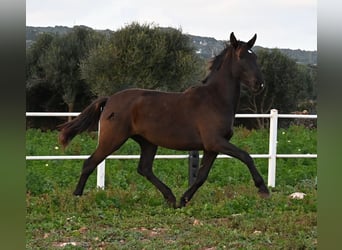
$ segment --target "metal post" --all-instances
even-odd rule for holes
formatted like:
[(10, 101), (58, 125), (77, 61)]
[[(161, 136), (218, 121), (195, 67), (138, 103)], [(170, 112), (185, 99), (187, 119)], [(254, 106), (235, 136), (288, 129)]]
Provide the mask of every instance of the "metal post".
[(104, 189), (105, 185), (105, 160), (103, 160), (97, 167), (97, 187), (101, 189)]
[(199, 152), (197, 151), (190, 151), (189, 154), (189, 180), (188, 182), (190, 187), (193, 184), (196, 179), (199, 166)]
[(273, 187), (275, 187), (276, 169), (276, 165), (277, 145), (277, 130), (278, 116), (278, 112), (276, 109), (272, 109), (270, 115), (271, 113), (270, 120), (270, 128), (269, 147), (269, 151), (268, 172), (268, 186)]

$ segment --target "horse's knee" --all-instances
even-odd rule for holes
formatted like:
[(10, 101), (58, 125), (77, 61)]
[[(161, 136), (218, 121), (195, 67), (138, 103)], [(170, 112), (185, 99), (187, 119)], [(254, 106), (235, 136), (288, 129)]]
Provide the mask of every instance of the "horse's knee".
[(253, 166), (254, 166), (254, 161), (252, 157), (246, 152), (244, 152), (242, 158), (243, 161), (248, 167)]
[(137, 170), (138, 173), (143, 176), (146, 177), (150, 176), (152, 172), (151, 170), (144, 168), (139, 166)]
[(145, 174), (143, 170), (139, 167), (138, 166), (137, 171), (140, 175), (145, 176)]

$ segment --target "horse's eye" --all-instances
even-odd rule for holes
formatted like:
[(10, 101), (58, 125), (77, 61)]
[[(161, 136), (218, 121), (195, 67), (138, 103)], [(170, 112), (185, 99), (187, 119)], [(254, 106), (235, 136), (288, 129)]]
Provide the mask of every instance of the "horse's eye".
[(252, 54), (254, 53), (250, 50), (248, 50), (248, 53)]

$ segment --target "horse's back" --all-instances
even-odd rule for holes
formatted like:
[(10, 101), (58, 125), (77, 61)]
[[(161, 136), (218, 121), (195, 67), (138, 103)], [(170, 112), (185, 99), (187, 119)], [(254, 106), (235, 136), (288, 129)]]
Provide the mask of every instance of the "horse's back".
[(123, 123), (133, 123), (133, 124), (145, 122), (157, 122), (161, 119), (166, 119), (167, 114), (175, 113), (175, 109), (178, 109), (180, 104), (181, 93), (166, 92), (140, 89), (130, 89), (118, 92), (110, 96), (103, 110), (101, 118), (103, 120), (110, 120), (115, 121), (115, 119)]

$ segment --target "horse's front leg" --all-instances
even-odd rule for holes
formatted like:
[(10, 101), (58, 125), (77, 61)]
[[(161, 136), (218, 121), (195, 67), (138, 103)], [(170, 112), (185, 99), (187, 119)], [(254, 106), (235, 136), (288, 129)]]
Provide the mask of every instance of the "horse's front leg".
[(180, 200), (180, 204), (179, 207), (184, 207), (191, 199), (195, 193), (203, 184), (206, 180), (213, 163), (217, 156), (217, 152), (204, 151), (203, 158), (202, 157), (201, 167), (199, 168), (197, 176), (194, 182), (191, 186), (183, 195)]
[(152, 170), (153, 162), (157, 149), (156, 145), (150, 143), (144, 139), (140, 137), (138, 138), (132, 138), (134, 139), (138, 142), (141, 148), (141, 154), (139, 163), (138, 168), (138, 173), (147, 178), (163, 195), (168, 204), (169, 204), (173, 207), (176, 208), (176, 199), (170, 188), (163, 183), (158, 177), (156, 177)]
[(268, 198), (270, 195), (270, 193), (265, 183), (263, 178), (258, 171), (251, 156), (245, 151), (237, 147), (229, 142), (223, 138), (219, 138), (221, 139), (216, 140), (214, 145), (216, 151), (221, 153), (226, 154), (238, 159), (244, 163), (245, 163), (248, 168), (253, 179), (255, 185), (258, 189), (260, 196), (264, 198)]

